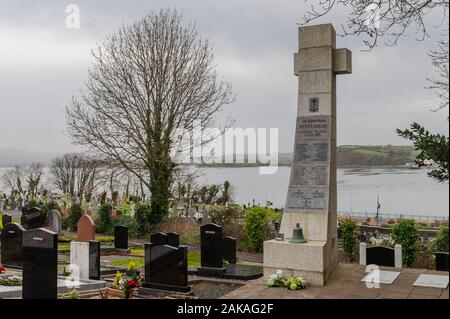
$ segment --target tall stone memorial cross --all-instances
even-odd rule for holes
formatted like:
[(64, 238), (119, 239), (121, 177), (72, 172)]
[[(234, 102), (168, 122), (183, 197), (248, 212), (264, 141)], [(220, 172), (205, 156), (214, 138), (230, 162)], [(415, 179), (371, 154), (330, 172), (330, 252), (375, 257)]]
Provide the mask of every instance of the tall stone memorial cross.
[[(337, 217), (336, 178), (336, 74), (351, 74), (351, 52), (347, 49), (336, 49), (336, 32), (331, 24), (299, 27), (299, 50), (294, 55), (294, 72), (299, 82), (299, 91), (293, 162), (286, 203), (280, 230), (284, 235), (285, 241), (268, 241), (264, 243), (264, 270), (266, 276), (280, 269), (284, 271), (286, 276), (302, 276), (313, 285), (323, 286), (337, 264)], [(288, 243), (298, 222), (303, 229), (306, 244)]]

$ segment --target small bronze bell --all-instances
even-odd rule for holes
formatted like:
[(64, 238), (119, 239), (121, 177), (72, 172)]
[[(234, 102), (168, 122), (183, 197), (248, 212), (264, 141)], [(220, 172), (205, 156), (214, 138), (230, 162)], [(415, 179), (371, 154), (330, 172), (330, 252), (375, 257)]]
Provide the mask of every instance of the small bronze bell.
[(297, 227), (293, 229), (293, 235), (291, 240), (289, 240), (289, 243), (305, 243), (307, 242), (304, 237), (302, 228), (301, 228), (299, 223), (297, 223), (296, 226)]

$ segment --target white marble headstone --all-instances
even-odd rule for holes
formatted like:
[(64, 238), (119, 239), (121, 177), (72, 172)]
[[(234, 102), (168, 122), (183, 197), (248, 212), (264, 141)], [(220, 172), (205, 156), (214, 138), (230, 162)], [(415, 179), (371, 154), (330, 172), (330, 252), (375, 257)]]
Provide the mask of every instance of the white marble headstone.
[(70, 270), (72, 273), (72, 278), (79, 280), (89, 279), (89, 242), (76, 242), (72, 241), (70, 244)]

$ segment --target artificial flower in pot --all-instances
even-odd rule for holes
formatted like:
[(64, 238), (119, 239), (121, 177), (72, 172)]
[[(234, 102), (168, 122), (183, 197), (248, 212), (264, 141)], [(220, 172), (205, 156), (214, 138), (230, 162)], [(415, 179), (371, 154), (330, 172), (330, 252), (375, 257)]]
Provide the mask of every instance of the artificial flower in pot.
[(108, 288), (108, 293), (113, 296), (121, 298), (128, 299), (132, 298), (137, 289), (141, 287), (141, 278), (135, 274), (132, 279), (124, 279), (122, 273), (117, 272), (115, 277), (113, 283), (112, 287)]
[(140, 271), (137, 270), (137, 266), (135, 262), (132, 259), (128, 265), (127, 273), (126, 271), (127, 276), (131, 277), (138, 276), (140, 275)]

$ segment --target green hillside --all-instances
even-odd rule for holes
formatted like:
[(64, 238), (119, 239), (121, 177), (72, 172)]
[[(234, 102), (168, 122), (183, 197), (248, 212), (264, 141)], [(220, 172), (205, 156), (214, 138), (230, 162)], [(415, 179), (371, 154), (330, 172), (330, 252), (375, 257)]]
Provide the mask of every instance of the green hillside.
[[(417, 152), (413, 146), (394, 146), (390, 145), (380, 146), (343, 145), (342, 145), (337, 148), (337, 166), (342, 167), (380, 166), (403, 166), (407, 163), (414, 163)], [(203, 164), (202, 167), (247, 167), (260, 166), (260, 164), (250, 163), (230, 163), (224, 164), (216, 163), (214, 164)], [(278, 153), (278, 166), (290, 166), (292, 163), (292, 153)]]
[(413, 146), (394, 146), (390, 145), (382, 146), (370, 146), (348, 145), (343, 145), (338, 147), (337, 152), (337, 165), (341, 167), (358, 166), (401, 166), (414, 161), (417, 153)]

